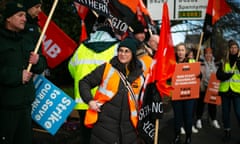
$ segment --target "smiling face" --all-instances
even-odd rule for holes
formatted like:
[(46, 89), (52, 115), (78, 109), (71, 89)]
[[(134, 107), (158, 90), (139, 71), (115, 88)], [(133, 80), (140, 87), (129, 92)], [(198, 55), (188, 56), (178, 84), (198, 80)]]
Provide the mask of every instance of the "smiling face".
[(118, 50), (118, 58), (121, 63), (126, 64), (130, 63), (130, 62), (132, 58), (132, 53), (130, 49), (126, 47), (120, 47)]

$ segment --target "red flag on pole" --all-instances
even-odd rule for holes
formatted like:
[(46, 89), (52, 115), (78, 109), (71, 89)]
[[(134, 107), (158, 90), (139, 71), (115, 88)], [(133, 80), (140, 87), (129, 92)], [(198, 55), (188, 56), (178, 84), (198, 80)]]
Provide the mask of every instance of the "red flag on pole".
[[(51, 21), (47, 29), (44, 37), (43, 40), (42, 48), (43, 54), (46, 57), (48, 65), (50, 68), (54, 68), (55, 67), (65, 60), (70, 56), (71, 56), (74, 51), (77, 47), (77, 45), (75, 41), (74, 41), (67, 35), (52, 21)], [(39, 25), (41, 29), (43, 28), (45, 23), (47, 19), (47, 16), (42, 12), (41, 12), (38, 17), (39, 17)]]
[(155, 62), (155, 63), (153, 66), (152, 72), (152, 76), (151, 80), (156, 82), (157, 87), (162, 96), (165, 95), (169, 96), (170, 95), (170, 91), (172, 88), (171, 86), (167, 84), (167, 80), (171, 78), (175, 70), (176, 61), (175, 56), (173, 43), (171, 34), (170, 29), (170, 22), (169, 18), (168, 7), (167, 2), (164, 2), (163, 7), (162, 23), (161, 28), (160, 35), (160, 39), (157, 52), (156, 53), (154, 58)]
[(208, 2), (208, 6), (207, 6), (205, 19), (203, 29), (204, 35), (203, 42), (205, 41), (211, 36), (212, 32), (212, 28), (215, 23), (223, 16), (232, 11), (230, 7), (226, 2), (225, 0), (209, 0)]
[(87, 15), (89, 10), (88, 7), (87, 7), (76, 2), (74, 2), (75, 7), (78, 13), (78, 14), (82, 21), (81, 22), (81, 33), (79, 41), (80, 43), (87, 39), (88, 37), (86, 28), (85, 23), (85, 21), (84, 21)]

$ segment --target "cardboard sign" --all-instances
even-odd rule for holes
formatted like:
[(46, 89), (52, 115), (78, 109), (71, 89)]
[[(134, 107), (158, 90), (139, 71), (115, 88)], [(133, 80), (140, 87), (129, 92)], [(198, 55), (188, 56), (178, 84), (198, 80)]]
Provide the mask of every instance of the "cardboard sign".
[(208, 86), (204, 100), (205, 103), (215, 104), (217, 105), (221, 105), (221, 98), (218, 94), (218, 93), (220, 82), (221, 81), (217, 80), (216, 75), (215, 73), (211, 73), (210, 79), (208, 85)]
[(60, 89), (54, 85), (44, 77), (40, 75), (38, 75), (34, 81), (34, 83), (36, 90), (36, 97), (33, 103), (32, 104), (32, 119), (36, 122), (46, 130), (53, 135), (54, 135), (61, 126), (65, 121), (68, 116), (72, 111), (76, 103), (75, 102), (71, 97), (67, 95)]
[(172, 100), (177, 100), (194, 99), (199, 98), (200, 82), (200, 78), (197, 77), (200, 75), (200, 63), (198, 62), (194, 63), (184, 63), (176, 64), (175, 72), (172, 79), (172, 85), (174, 89), (173, 92), (172, 96)]

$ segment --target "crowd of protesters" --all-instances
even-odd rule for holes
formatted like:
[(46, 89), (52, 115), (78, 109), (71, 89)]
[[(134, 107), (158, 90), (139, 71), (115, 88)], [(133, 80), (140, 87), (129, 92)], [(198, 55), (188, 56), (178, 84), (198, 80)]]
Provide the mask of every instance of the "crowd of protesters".
[[(104, 24), (99, 24), (94, 32), (93, 31), (88, 39), (81, 43), (73, 55), (69, 62), (68, 68), (74, 80), (74, 97), (77, 104), (75, 108), (79, 111), (82, 137), (81, 136), (81, 143), (100, 144), (132, 144), (147, 143), (144, 139), (140, 139), (138, 135), (138, 112), (139, 106), (142, 102), (139, 99), (146, 76), (150, 72), (153, 60), (158, 48), (159, 40), (158, 34), (149, 34), (148, 28), (138, 21), (132, 24), (133, 31), (128, 31), (128, 36), (120, 39), (119, 35), (115, 32), (108, 20), (104, 19)], [(2, 67), (0, 70), (0, 88), (1, 92), (0, 103), (0, 144), (15, 144), (19, 143), (32, 144), (32, 129), (31, 104), (34, 100), (35, 90), (33, 84), (33, 78), (34, 74), (41, 74), (47, 67), (46, 58), (40, 53), (33, 53), (37, 40), (40, 35), (37, 19), (38, 13), (41, 12), (41, 1), (37, 0), (26, 1), (22, 4), (14, 1), (7, 3), (4, 12), (2, 13), (3, 19), (0, 30), (0, 63)], [(211, 73), (215, 75), (220, 82), (219, 87), (219, 95), (221, 96), (222, 106), (223, 125), (221, 125), (221, 120), (217, 120), (217, 105), (213, 104), (207, 104), (210, 123), (214, 128), (219, 129), (222, 127), (224, 132), (223, 141), (227, 142), (231, 140), (231, 132), (230, 109), (232, 103), (238, 121), (240, 124), (240, 76), (239, 72), (240, 66), (240, 55), (238, 43), (234, 40), (229, 40), (227, 53), (219, 65), (216, 65), (212, 48), (203, 48), (203, 55), (199, 61), (192, 57), (188, 57), (187, 53), (188, 49), (184, 43), (180, 43), (175, 46), (176, 58), (176, 64), (201, 62), (201, 66), (199, 72), (201, 74), (195, 77), (200, 78), (199, 97), (181, 100), (171, 100), (173, 110), (174, 128), (174, 137), (171, 143), (176, 144), (192, 144), (192, 133), (199, 131), (205, 126), (202, 124), (205, 103), (204, 100), (208, 86)], [(29, 72), (27, 69), (28, 64), (34, 65)], [(185, 141), (182, 140), (182, 134), (185, 134)]]

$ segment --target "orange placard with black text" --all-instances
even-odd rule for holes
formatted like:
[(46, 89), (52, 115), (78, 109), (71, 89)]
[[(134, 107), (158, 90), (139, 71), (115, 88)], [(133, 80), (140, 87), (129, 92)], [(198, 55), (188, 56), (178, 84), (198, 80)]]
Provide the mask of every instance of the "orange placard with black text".
[(177, 100), (194, 99), (199, 98), (200, 82), (200, 77), (199, 79), (200, 71), (200, 62), (196, 62), (194, 63), (184, 63), (176, 64), (175, 71), (172, 80), (172, 85), (174, 89), (172, 95), (172, 100)]
[(220, 82), (221, 81), (217, 80), (216, 75), (215, 73), (211, 73), (210, 79), (208, 85), (208, 86), (204, 100), (205, 103), (215, 104), (217, 105), (221, 105), (221, 98), (218, 94), (218, 91)]

